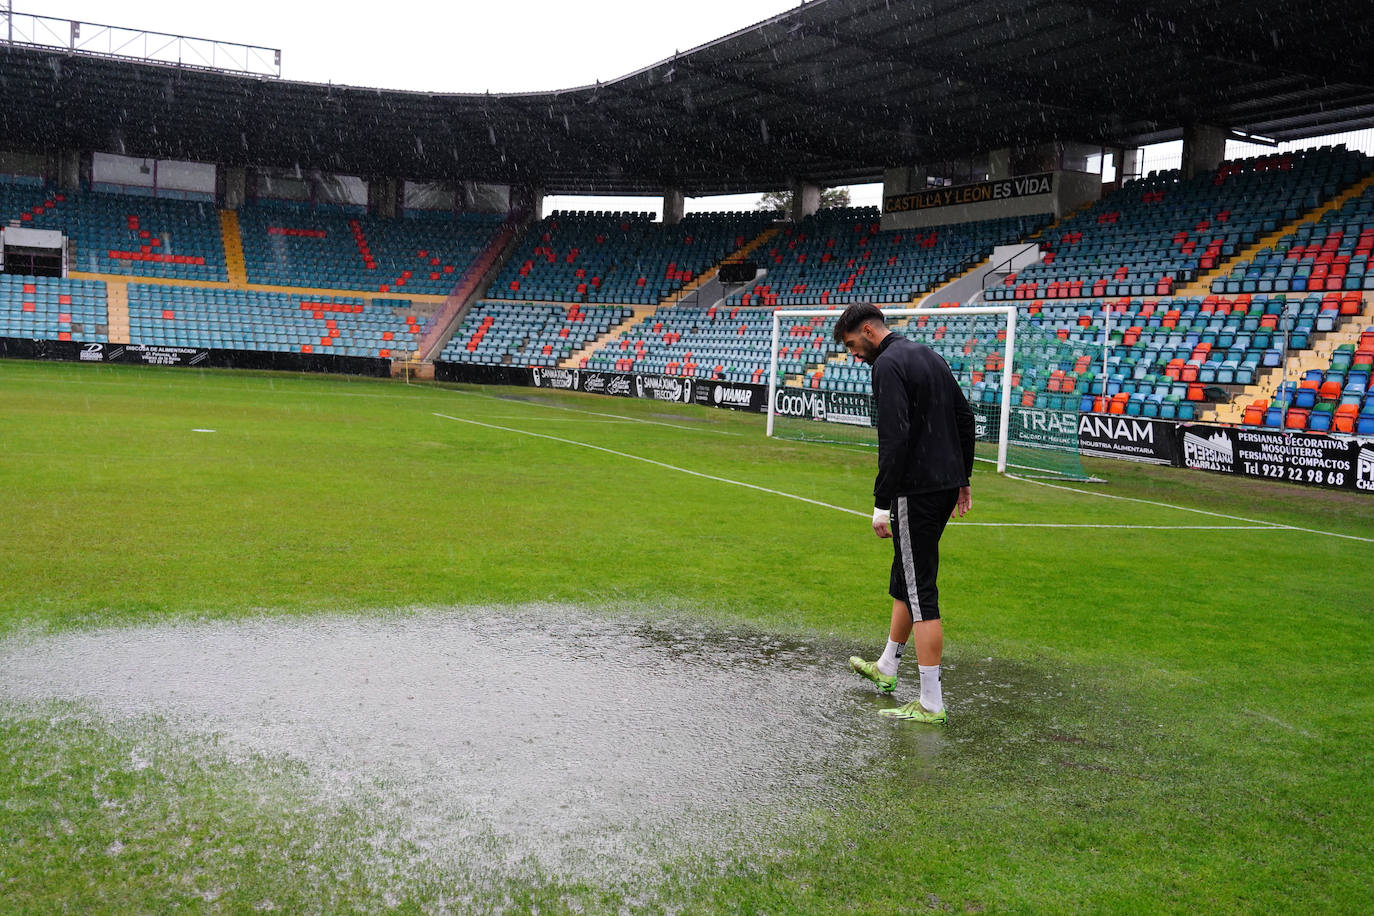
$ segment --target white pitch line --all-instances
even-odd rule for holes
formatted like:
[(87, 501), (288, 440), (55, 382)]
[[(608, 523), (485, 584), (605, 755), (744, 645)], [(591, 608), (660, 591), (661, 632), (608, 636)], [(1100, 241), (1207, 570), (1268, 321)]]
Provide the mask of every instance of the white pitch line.
[[(869, 519), (869, 513), (830, 504), (817, 500), (754, 484), (709, 474), (586, 442), (434, 412), (434, 416), (481, 427), (544, 439), (608, 454), (701, 478), (754, 490)], [(950, 524), (971, 527), (1060, 528), (1100, 528), (1154, 530), (1286, 530), (1281, 526), (1268, 525), (1248, 526), (1168, 526), (1067, 523), (960, 522)]]
[[(403, 386), (413, 394), (370, 392), (354, 392), (330, 390), (303, 391), (290, 389), (288, 385), (298, 380), (270, 378), (265, 380), (272, 383), (265, 387), (268, 394), (295, 395), (303, 397), (338, 397), (407, 400), (413, 400), (421, 394), (452, 392), (452, 389), (423, 386)], [(150, 379), (146, 381), (130, 378), (85, 378), (45, 379), (44, 384), (71, 384), (89, 388), (100, 387), (116, 389), (132, 388), (141, 389), (157, 388), (164, 389), (179, 381), (191, 382), (197, 380), (188, 373), (177, 372), (175, 377), (169, 373), (167, 378), (159, 380)], [(317, 378), (299, 379), (303, 382), (315, 382)], [(276, 385), (278, 381), (282, 382), (280, 388)], [(0, 383), (6, 380), (0, 376)]]
[[(458, 395), (584, 414), (631, 423), (651, 425), (698, 433), (703, 432), (737, 437), (745, 434), (739, 432), (712, 428), (708, 426), (690, 426), (646, 419), (632, 416), (594, 411), (521, 398), (487, 394), (482, 392), (423, 385), (406, 386), (406, 390), (414, 393), (404, 394), (376, 392), (350, 392), (330, 390), (308, 391), (290, 390), (284, 382), (281, 388), (269, 384), (268, 389), (272, 394), (295, 395), (310, 399), (317, 396), (403, 400), (414, 401), (418, 395)], [(168, 388), (167, 381), (147, 381), (146, 385), (135, 379), (85, 379), (51, 379), (55, 383), (81, 384), (84, 388), (100, 385), (115, 388)]]
[(1099, 492), (1040, 481), (1008, 474), (1009, 478), (1023, 482), (1056, 489), (1109, 499), (1133, 502), (1254, 524), (1282, 530), (1298, 531), (1374, 544), (1374, 538), (1370, 538), (1260, 520), (1146, 499)]
[(676, 429), (693, 432), (709, 432), (722, 435), (739, 436), (744, 435), (738, 432), (698, 426), (687, 426), (642, 418), (577, 408), (540, 401), (534, 401), (522, 398), (506, 397), (475, 392), (455, 391), (455, 393), (505, 402), (525, 404), (532, 406), (578, 413)]
[(435, 416), (472, 425), (548, 440), (601, 452), (701, 478), (763, 492), (838, 511), (867, 518), (868, 514), (801, 496), (757, 485), (696, 471), (647, 458), (592, 444), (536, 432), (477, 421), (434, 412)]
[[(1151, 530), (1291, 530), (1374, 544), (1374, 539), (1253, 519), (1156, 501), (1080, 489), (1007, 474), (1008, 478), (1041, 486), (1110, 499), (1134, 502), (1252, 524), (1248, 526), (1164, 526), (1033, 523), (954, 522), (950, 524), (973, 527), (1108, 528)], [(704, 478), (770, 493), (851, 514), (868, 517), (866, 513), (747, 483), (726, 479), (589, 444), (435, 413), (434, 415), (457, 421), (544, 438), (593, 449)], [(541, 402), (537, 403), (475, 392), (421, 386), (415, 390), (428, 394), (444, 392), (593, 415), (621, 421), (642, 423), (694, 432), (707, 432), (736, 436), (743, 434), (730, 431), (684, 426), (622, 415), (603, 413)], [(378, 393), (344, 392), (309, 392), (310, 397), (319, 394), (370, 398), (409, 399), (413, 396)], [(141, 385), (131, 379), (119, 381), (96, 379), (93, 383), (105, 382), (115, 387), (167, 387), (163, 384)], [(75, 379), (56, 379), (60, 382), (82, 383)]]
[(1254, 525), (1146, 525), (1091, 523), (1036, 523), (951, 521), (949, 525), (1020, 528), (1077, 528), (1100, 529), (1149, 530), (1168, 530), (1172, 531), (1193, 530), (1215, 531), (1224, 530), (1251, 530), (1278, 531), (1291, 530), (1284, 526), (1266, 524)]
[[(537, 420), (542, 423), (563, 423), (614, 426), (630, 425), (632, 421), (626, 418), (609, 418), (557, 417), (541, 417)], [(491, 415), (486, 417), (487, 420), (529, 420), (534, 418), (527, 414), (514, 415), (508, 414), (506, 415)]]

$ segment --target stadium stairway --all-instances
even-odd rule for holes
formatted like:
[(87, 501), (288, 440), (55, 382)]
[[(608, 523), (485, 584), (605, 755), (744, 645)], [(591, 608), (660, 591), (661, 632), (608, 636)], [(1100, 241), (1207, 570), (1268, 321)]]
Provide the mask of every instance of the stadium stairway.
[(1284, 364), (1273, 368), (1258, 377), (1253, 384), (1237, 390), (1229, 402), (1218, 404), (1212, 411), (1203, 413), (1200, 418), (1203, 422), (1242, 423), (1246, 407), (1258, 400), (1273, 401), (1282, 383), (1302, 378), (1306, 371), (1329, 367), (1335, 350), (1342, 345), (1357, 343), (1364, 329), (1374, 322), (1374, 298), (1364, 296), (1362, 312), (1342, 316), (1342, 321), (1333, 331), (1314, 333), (1310, 348), (1296, 351), (1290, 354)]
[(926, 308), (934, 307), (938, 304), (949, 302), (956, 302), (962, 305), (984, 304), (975, 301), (981, 299), (985, 281), (998, 265), (989, 258), (952, 278), (944, 284), (926, 293), (919, 295), (904, 307)]
[(107, 336), (110, 343), (127, 345), (131, 343), (130, 332), (130, 321), (128, 291), (128, 278), (109, 276), (105, 280), (107, 295)]
[[(986, 280), (996, 266), (990, 256), (987, 260), (952, 278), (948, 282), (913, 300), (915, 308), (936, 307), (948, 303), (954, 303), (970, 306), (1000, 304), (986, 301), (982, 295)], [(1019, 240), (1022, 245), (1038, 244), (1041, 239), (1052, 236), (1065, 221), (1091, 208), (1091, 202), (1079, 206), (1061, 218)], [(1005, 272), (997, 275), (1005, 278)]]
[[(803, 388), (811, 386), (813, 377), (818, 373), (823, 374), (832, 367), (850, 366), (857, 365), (846, 349), (837, 344), (832, 347), (828, 345), (820, 360), (803, 360), (799, 372), (779, 372), (783, 376), (782, 387)], [(889, 322), (890, 327), (897, 329), (904, 327), (909, 319), (899, 319)], [(807, 322), (814, 327), (829, 319), (796, 319), (797, 323)], [(783, 331), (782, 342), (786, 351), (788, 339), (788, 331)], [(830, 306), (831, 309), (838, 311), (838, 306)], [(765, 383), (767, 383), (767, 375), (765, 371)]]
[(670, 305), (684, 300), (691, 294), (719, 275), (721, 264), (727, 261), (745, 260), (751, 254), (776, 236), (780, 230), (774, 226), (764, 230), (736, 251), (728, 255), (715, 265), (702, 273), (683, 287), (677, 294), (668, 296), (660, 305)]
[(633, 312), (630, 318), (618, 325), (614, 326), (595, 338), (582, 348), (563, 360), (559, 368), (584, 368), (589, 358), (599, 349), (622, 335), (631, 331), (657, 312), (659, 305), (638, 305), (633, 307)]
[(247, 280), (245, 258), (237, 212), (233, 210), (222, 209), (219, 213), (228, 280), (231, 286), (247, 287)]
[[(799, 376), (789, 376), (783, 384), (787, 387), (807, 387), (812, 376), (818, 373), (824, 374), (831, 368), (859, 366), (843, 346), (837, 344), (820, 360), (805, 364)], [(902, 306), (907, 307), (936, 309), (944, 307), (964, 305), (964, 302), (955, 300), (935, 302), (934, 297), (935, 293), (931, 293), (920, 297), (920, 304)], [(907, 327), (912, 319), (912, 315), (889, 320), (889, 328), (898, 332)], [(976, 272), (979, 268), (975, 267), (965, 274)], [(953, 284), (948, 284), (940, 289), (947, 289)]]
[(461, 324), (474, 303), (482, 299), (495, 278), (516, 250), (528, 221), (508, 219), (488, 242), (476, 259), (465, 271), (457, 284), (428, 323), (413, 357), (422, 362), (430, 363), (437, 358)]
[[(894, 307), (913, 308), (936, 308), (948, 305), (964, 305), (987, 304), (980, 301), (984, 280), (996, 266), (991, 256), (929, 291), (915, 295), (910, 302)], [(807, 367), (803, 373), (807, 376), (816, 371), (824, 371), (828, 365), (851, 365), (848, 353), (840, 352)], [(1021, 242), (1026, 245), (1035, 243), (1047, 233), (1053, 232), (1062, 221), (1057, 221), (1027, 236)], [(1091, 204), (1085, 204), (1072, 212), (1077, 213), (1088, 208)], [(902, 320), (898, 326), (905, 326), (906, 321)]]
[(717, 276), (722, 262), (736, 260), (743, 260), (778, 234), (779, 228), (774, 226), (766, 229), (718, 263), (703, 272), (676, 292), (666, 297), (657, 304), (635, 306), (631, 317), (598, 337), (560, 363), (560, 368), (584, 368), (589, 358), (601, 348), (631, 331), (660, 309), (676, 305)]
[(784, 382), (784, 387), (807, 387), (813, 375), (819, 372), (823, 374), (830, 368), (857, 365), (847, 351), (838, 353), (832, 353), (824, 360), (806, 365), (799, 377), (795, 376), (788, 376)]
[(775, 226), (764, 230), (737, 250), (727, 255), (714, 265), (704, 270), (700, 274), (677, 291), (667, 296), (658, 303), (655, 308), (671, 307), (683, 303), (709, 283), (718, 277), (721, 265), (727, 261), (743, 260), (778, 234), (779, 228)]
[(1210, 294), (1212, 281), (1230, 276), (1236, 263), (1243, 261), (1252, 261), (1262, 249), (1272, 248), (1286, 236), (1291, 234), (1304, 222), (1317, 223), (1325, 213), (1338, 210), (1348, 201), (1358, 197), (1374, 184), (1373, 173), (1329, 200), (1257, 240), (1251, 245), (1239, 251), (1232, 257), (1221, 261), (1211, 270), (1200, 274), (1194, 282), (1175, 290), (1174, 296), (1205, 296)]
[[(1176, 170), (1154, 173), (1108, 194), (1073, 222), (1066, 221), (1041, 265), (1028, 268), (1008, 278), (1003, 287), (988, 293), (992, 299), (1078, 299), (1088, 296), (1170, 295), (1260, 238), (1368, 177), (1374, 166), (1374, 159), (1341, 146), (1224, 162), (1217, 171), (1185, 178)], [(1230, 278), (1214, 280), (1214, 292), (1267, 292), (1257, 284), (1248, 290)]]

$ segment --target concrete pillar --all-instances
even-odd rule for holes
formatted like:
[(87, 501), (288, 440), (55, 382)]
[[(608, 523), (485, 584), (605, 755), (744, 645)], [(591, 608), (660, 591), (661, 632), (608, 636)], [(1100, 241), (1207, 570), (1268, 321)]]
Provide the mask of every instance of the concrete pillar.
[(400, 184), (398, 179), (394, 177), (379, 177), (368, 180), (368, 209), (370, 213), (384, 219), (395, 219), (398, 214), (398, 197)]
[(663, 225), (675, 225), (681, 222), (684, 215), (685, 205), (685, 194), (680, 190), (673, 188), (669, 188), (664, 191), (663, 204)]
[(1054, 217), (1062, 218), (1085, 204), (1091, 203), (1100, 199), (1105, 191), (1099, 174), (1065, 170), (1057, 173), (1054, 180)]
[(57, 165), (57, 178), (59, 187), (64, 190), (79, 191), (81, 175), (81, 156), (79, 150), (64, 149), (58, 154)]
[(1012, 177), (1012, 148), (1002, 148), (988, 151), (988, 160), (989, 180), (1002, 180)]
[(41, 153), (22, 153), (0, 152), (0, 171), (8, 174), (41, 176), (45, 179), (54, 179), (58, 171), (55, 155), (47, 152)]
[(544, 216), (544, 201), (545, 193), (542, 187), (534, 185), (514, 185), (510, 187), (509, 200), (509, 209), (511, 213), (522, 212), (528, 214), (532, 221), (542, 220)]
[(883, 176), (884, 187), (883, 192), (884, 198), (891, 196), (906, 194), (925, 190), (927, 185), (927, 171), (925, 165), (911, 165), (884, 169)]
[(1063, 167), (1063, 147), (1059, 141), (1051, 141), (1037, 145), (1031, 154), (1038, 165), (1034, 171), (1060, 171)]
[(1187, 178), (1216, 169), (1225, 158), (1225, 144), (1229, 133), (1227, 129), (1211, 125), (1191, 124), (1184, 127), (1182, 162), (1184, 176)]
[(821, 189), (819, 185), (795, 179), (792, 183), (792, 203), (790, 217), (795, 222), (799, 222), (807, 216), (814, 214), (819, 209)]
[(1112, 161), (1116, 172), (1116, 181), (1119, 186), (1140, 176), (1139, 157), (1139, 149), (1133, 147), (1128, 149), (1116, 148), (1111, 150)]
[(241, 166), (220, 166), (217, 171), (220, 177), (221, 193), (221, 205), (224, 209), (233, 210), (240, 209), (247, 202), (247, 169)]

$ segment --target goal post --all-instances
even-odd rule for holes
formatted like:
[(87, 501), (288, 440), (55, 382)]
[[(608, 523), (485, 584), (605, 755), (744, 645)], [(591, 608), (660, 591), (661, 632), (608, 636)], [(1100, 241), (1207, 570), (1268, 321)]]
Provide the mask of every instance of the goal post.
[[(1015, 307), (987, 307), (963, 307), (956, 311), (961, 314), (1003, 315), (1006, 322), (1005, 342), (1002, 375), (1000, 412), (997, 442), (997, 472), (1006, 472), (1012, 387), (1011, 380), (1015, 342), (1017, 311)], [(827, 320), (824, 333), (831, 334), (838, 313), (833, 310), (777, 310), (773, 312), (772, 331), (772, 346), (770, 358), (768, 411), (766, 434), (771, 437), (775, 434), (775, 415), (779, 385), (779, 353), (781, 346), (781, 329), (784, 317), (802, 319), (822, 318)], [(889, 321), (896, 318), (932, 313), (930, 309), (886, 309), (883, 314)], [(940, 314), (953, 313), (956, 309), (941, 309)]]
[[(1082, 358), (1071, 343), (1022, 321), (1017, 307), (988, 305), (939, 308), (882, 308), (891, 331), (929, 345), (946, 360), (974, 410), (978, 440), (995, 447), (995, 457), (985, 454), (979, 458), (996, 464), (997, 471), (1066, 479), (1087, 479), (1078, 454), (1077, 431), (1081, 400), (1072, 372)], [(861, 447), (877, 445), (869, 367), (852, 359), (832, 336), (838, 309), (781, 309), (773, 311), (768, 375), (767, 436)]]

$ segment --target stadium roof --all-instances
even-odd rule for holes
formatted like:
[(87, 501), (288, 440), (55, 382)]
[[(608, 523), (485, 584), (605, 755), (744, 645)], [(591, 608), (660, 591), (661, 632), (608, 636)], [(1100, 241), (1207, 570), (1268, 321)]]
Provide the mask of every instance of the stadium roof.
[(953, 160), (998, 148), (1061, 140), (1129, 146), (1180, 137), (1185, 123), (1212, 124), (1283, 141), (1369, 126), (1374, 120), (1374, 25), (1367, 0), (817, 0), (606, 84), (543, 93), (451, 94), (394, 91), (286, 81), (0, 44), (0, 149), (90, 148), (139, 156), (323, 169), (351, 174), (534, 183), (549, 192), (655, 193), (671, 185), (692, 194), (784, 188), (794, 177), (829, 184), (878, 179), (884, 166)]

